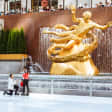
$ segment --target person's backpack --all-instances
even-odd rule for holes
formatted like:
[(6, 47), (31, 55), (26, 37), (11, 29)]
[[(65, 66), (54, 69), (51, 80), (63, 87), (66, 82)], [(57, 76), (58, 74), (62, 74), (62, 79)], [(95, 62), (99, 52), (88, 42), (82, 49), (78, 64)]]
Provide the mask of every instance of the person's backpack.
[(21, 81), (20, 84), (21, 87), (23, 87), (23, 81)]

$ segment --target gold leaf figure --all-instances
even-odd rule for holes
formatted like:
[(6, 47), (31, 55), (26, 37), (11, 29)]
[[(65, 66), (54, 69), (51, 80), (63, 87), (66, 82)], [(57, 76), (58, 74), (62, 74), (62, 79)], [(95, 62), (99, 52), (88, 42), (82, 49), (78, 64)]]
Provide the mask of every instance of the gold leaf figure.
[[(96, 75), (100, 72), (99, 71), (96, 66), (95, 66), (91, 57), (90, 54), (97, 48), (98, 44), (98, 40), (96, 36), (92, 33), (92, 31), (94, 28), (103, 30), (108, 28), (112, 26), (112, 22), (110, 22), (106, 25), (100, 25), (91, 20), (91, 16), (92, 16), (91, 12), (87, 11), (86, 10), (83, 14), (83, 18), (76, 18), (76, 8), (73, 6), (71, 6), (72, 20), (74, 23), (78, 23), (77, 25), (73, 25), (69, 27), (62, 24), (58, 24), (53, 27), (56, 29), (63, 29), (64, 31), (60, 33), (59, 32), (47, 31), (42, 32), (45, 34), (50, 34), (60, 37), (58, 38), (51, 38), (50, 40), (52, 43), (52, 45), (48, 48), (47, 53), (48, 58), (52, 61), (53, 61), (50, 72), (51, 74), (60, 75), (78, 75), (91, 76)], [(90, 39), (92, 41), (88, 43), (82, 42), (86, 39)]]

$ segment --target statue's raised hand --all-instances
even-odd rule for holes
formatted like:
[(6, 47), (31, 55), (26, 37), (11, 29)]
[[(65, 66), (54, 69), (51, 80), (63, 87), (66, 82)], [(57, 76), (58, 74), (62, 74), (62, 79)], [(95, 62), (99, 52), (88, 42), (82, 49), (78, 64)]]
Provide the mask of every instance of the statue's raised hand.
[(75, 5), (74, 7), (72, 4), (71, 9), (72, 14), (74, 14), (76, 11)]
[(111, 21), (107, 23), (108, 27), (111, 27), (112, 25), (112, 21)]

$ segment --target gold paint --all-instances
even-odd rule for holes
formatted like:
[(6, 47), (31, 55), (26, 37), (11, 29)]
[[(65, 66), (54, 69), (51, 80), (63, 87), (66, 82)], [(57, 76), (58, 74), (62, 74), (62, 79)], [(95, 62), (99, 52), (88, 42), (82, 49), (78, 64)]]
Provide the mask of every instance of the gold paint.
[[(51, 67), (50, 74), (61, 75), (77, 75), (92, 76), (96, 75), (100, 72), (99, 71), (96, 66), (95, 66), (91, 57), (90, 54), (97, 48), (98, 44), (98, 40), (96, 36), (92, 33), (92, 31), (94, 28), (103, 30), (108, 28), (108, 27), (112, 26), (112, 22), (110, 22), (106, 25), (100, 25), (91, 20), (91, 16), (92, 16), (91, 12), (87, 11), (86, 10), (83, 14), (83, 18), (76, 18), (76, 10), (74, 6), (71, 6), (72, 20), (74, 23), (78, 23), (77, 25), (73, 25), (69, 27), (66, 26), (62, 24), (58, 24), (53, 27), (56, 29), (63, 29), (64, 31), (60, 33), (57, 32), (47, 31), (42, 32), (45, 34), (50, 34), (60, 37), (58, 38), (51, 38), (50, 40), (52, 43), (52, 45), (48, 48), (47, 55), (49, 59), (53, 61), (53, 63)], [(86, 39), (90, 39), (92, 41), (87, 43), (82, 42)]]

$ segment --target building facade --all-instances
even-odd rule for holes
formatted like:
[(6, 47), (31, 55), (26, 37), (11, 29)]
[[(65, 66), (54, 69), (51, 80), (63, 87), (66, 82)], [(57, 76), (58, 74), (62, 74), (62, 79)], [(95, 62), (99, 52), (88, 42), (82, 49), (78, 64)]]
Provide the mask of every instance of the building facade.
[(27, 10), (32, 9), (36, 11), (38, 11), (39, 7), (43, 6), (43, 3), (45, 6), (45, 4), (49, 6), (49, 7), (53, 6), (55, 8), (59, 8), (61, 4), (61, 6), (65, 9), (68, 8), (72, 5), (75, 5), (77, 7), (82, 7), (80, 6), (89, 8), (94, 7), (96, 7), (96, 3), (97, 4), (101, 2), (105, 5), (106, 2), (112, 2), (112, 0), (0, 0), (0, 12), (8, 11), (13, 10), (11, 11), (19, 9), (23, 9)]

